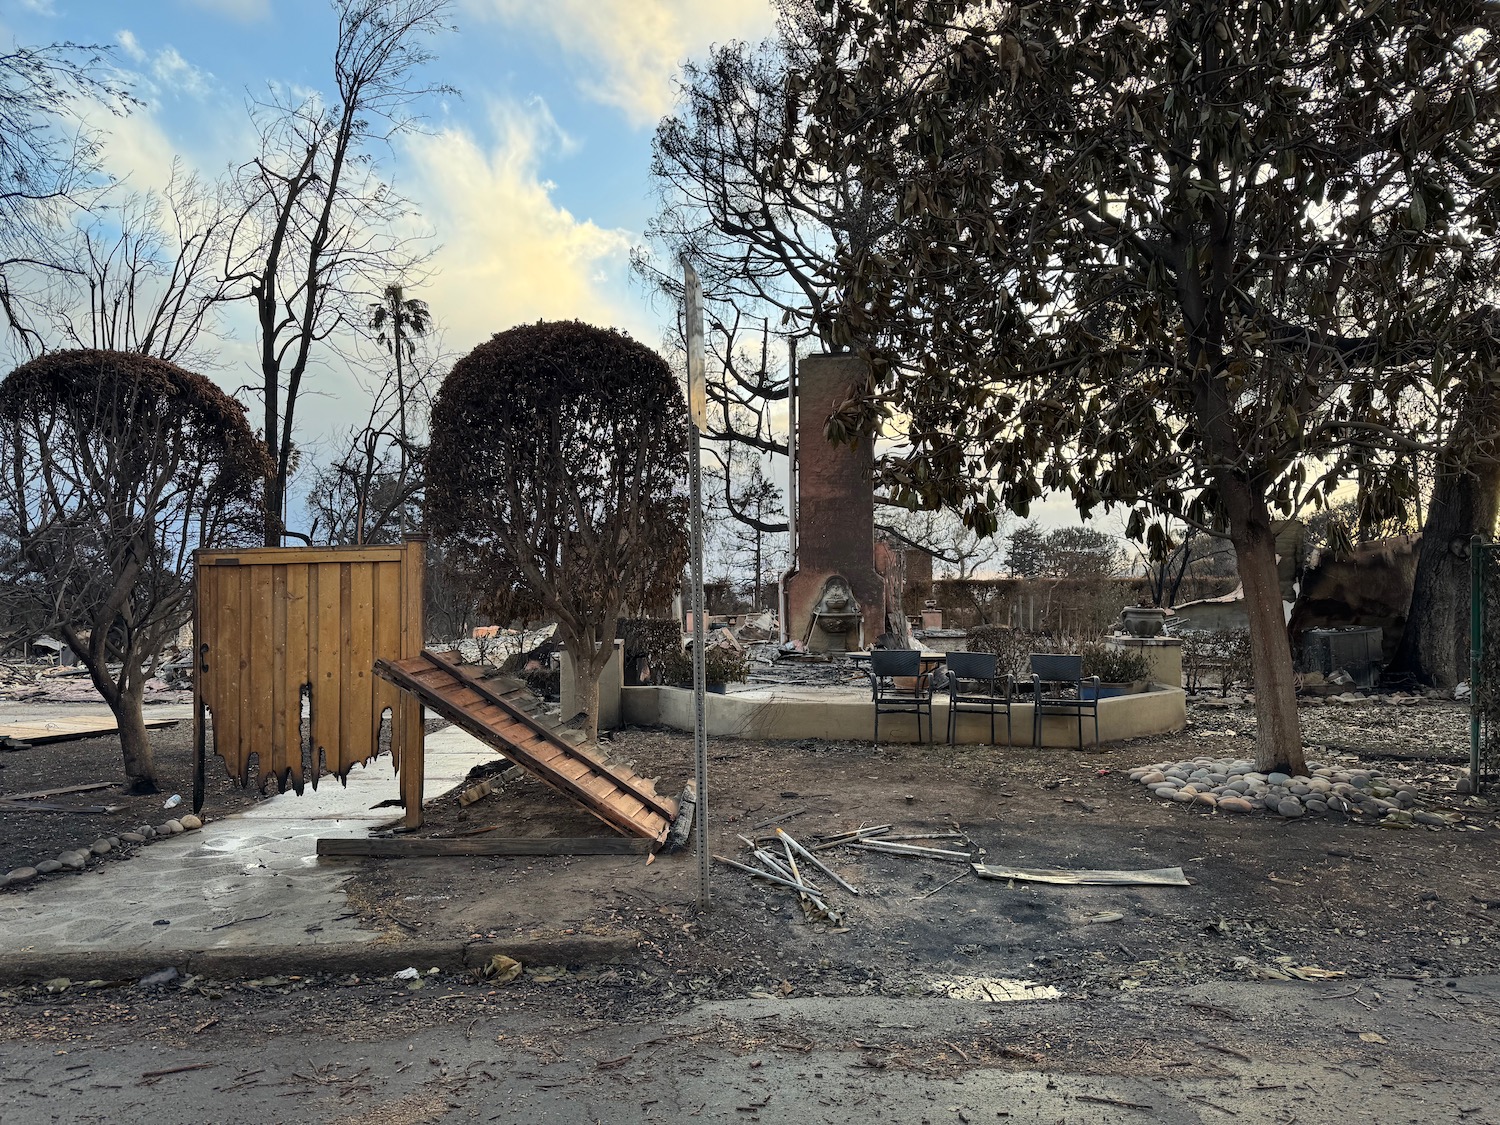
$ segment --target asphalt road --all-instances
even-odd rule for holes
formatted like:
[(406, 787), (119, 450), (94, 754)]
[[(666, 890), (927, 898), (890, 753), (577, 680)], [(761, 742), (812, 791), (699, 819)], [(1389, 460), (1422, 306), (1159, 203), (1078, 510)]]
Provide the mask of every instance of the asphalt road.
[(699, 1004), (668, 1018), (581, 1020), (541, 983), (496, 990), (434, 977), (420, 993), (388, 980), (351, 989), (331, 986), (218, 1010), (201, 996), (118, 990), (93, 1006), (47, 1008), (43, 997), (7, 1004), (0, 1053), (0, 1120), (9, 1125), (61, 1122), (151, 1123), (264, 1122), (411, 1125), (433, 1122), (1048, 1122), (1500, 1122), (1500, 1088), (1492, 1081), (1500, 979), (1205, 983), (1185, 989), (1141, 988), (1102, 1000), (988, 1004), (899, 997), (748, 999)]

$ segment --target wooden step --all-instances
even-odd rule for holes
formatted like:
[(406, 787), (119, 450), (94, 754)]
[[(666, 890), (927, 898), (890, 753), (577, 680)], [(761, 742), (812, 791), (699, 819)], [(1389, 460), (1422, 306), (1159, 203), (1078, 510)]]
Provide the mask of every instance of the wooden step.
[(376, 674), (413, 695), (435, 711), (497, 749), (505, 757), (622, 834), (662, 844), (676, 812), (676, 801), (657, 795), (653, 783), (627, 767), (611, 763), (601, 749), (575, 729), (561, 726), (545, 715), (533, 714), (534, 699), (524, 685), (510, 677), (480, 675), (471, 667), (460, 666), (435, 653), (424, 651), (421, 656), (399, 661), (377, 661)]

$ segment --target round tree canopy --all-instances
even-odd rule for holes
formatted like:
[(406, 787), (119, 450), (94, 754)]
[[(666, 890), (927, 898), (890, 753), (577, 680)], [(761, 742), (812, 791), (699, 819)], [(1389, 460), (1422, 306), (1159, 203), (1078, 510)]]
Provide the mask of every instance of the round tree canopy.
[(456, 363), (440, 391), (431, 417), (427, 500), (429, 527), (496, 619), (543, 614), (555, 617), (566, 633), (612, 632), (619, 607), (648, 604), (669, 597), (684, 564), (688, 425), (682, 394), (667, 364), (657, 353), (620, 333), (575, 322), (540, 322), (498, 334)]
[[(249, 500), (272, 469), (262, 446), (248, 426), (243, 406), (205, 377), (158, 358), (127, 352), (80, 349), (47, 353), (15, 369), (0, 384), (0, 418), (11, 428), (18, 450), (28, 442), (24, 431), (67, 433), (74, 448), (129, 450), (136, 466), (165, 458), (173, 459), (203, 484), (211, 483), (229, 497)], [(116, 459), (119, 471), (130, 471)]]

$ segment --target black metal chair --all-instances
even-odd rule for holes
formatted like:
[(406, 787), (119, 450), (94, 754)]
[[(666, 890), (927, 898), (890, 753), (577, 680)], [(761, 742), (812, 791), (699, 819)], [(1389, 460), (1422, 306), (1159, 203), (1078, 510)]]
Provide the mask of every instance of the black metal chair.
[(870, 651), (870, 676), (875, 713), (875, 744), (879, 739), (879, 722), (881, 714), (899, 714), (912, 713), (916, 716), (918, 741), (922, 741), (922, 715), (927, 715), (928, 742), (932, 737), (932, 694), (930, 677), (922, 672), (920, 650), (885, 650), (875, 649)]
[(1099, 677), (1084, 678), (1082, 672), (1082, 655), (1032, 653), (1030, 657), (1033, 694), (1033, 743), (1040, 747), (1042, 721), (1045, 713), (1077, 715), (1079, 749), (1083, 747), (1083, 716), (1091, 712), (1094, 718), (1095, 746), (1099, 746)]
[(1008, 745), (1012, 744), (1011, 707), (1014, 695), (1014, 678), (1007, 673), (1001, 685), (996, 654), (977, 652), (951, 652), (946, 655), (945, 664), (948, 674), (948, 743), (955, 744), (957, 717), (960, 712), (988, 713), (990, 721), (990, 745), (995, 743), (997, 713), (1004, 711)]

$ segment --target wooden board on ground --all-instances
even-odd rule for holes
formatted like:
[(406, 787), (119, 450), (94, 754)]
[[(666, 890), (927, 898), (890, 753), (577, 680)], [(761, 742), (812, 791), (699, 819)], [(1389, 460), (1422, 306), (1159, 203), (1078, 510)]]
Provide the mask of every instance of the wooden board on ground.
[(321, 838), (317, 841), (317, 854), (321, 857), (407, 858), (453, 856), (555, 856), (648, 854), (656, 843), (647, 839), (618, 837), (556, 838), (540, 837), (517, 838), (393, 838), (389, 839)]
[(981, 878), (1068, 885), (1145, 886), (1191, 886), (1181, 868), (1149, 870), (1074, 870), (1050, 868), (1032, 869), (1009, 868), (996, 865), (974, 863), (973, 869)]
[(577, 731), (563, 726), (540, 712), (534, 697), (521, 681), (504, 677), (486, 677), (480, 668), (458, 665), (426, 649), (417, 657), (398, 661), (380, 660), (375, 663), (376, 674), (415, 696), (429, 708), (501, 752), (503, 756), (625, 836), (663, 843), (677, 812), (677, 801), (658, 795), (653, 784), (624, 765), (611, 762), (598, 746), (590, 743)]
[[(117, 732), (118, 726), (113, 716), (90, 716), (61, 717), (44, 720), (20, 721), (0, 724), (0, 742), (23, 743), (28, 747), (100, 736)], [(143, 723), (147, 729), (162, 729), (177, 725), (179, 719), (148, 719)], [(12, 745), (14, 749), (23, 748)]]

